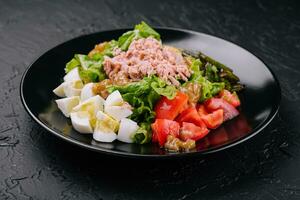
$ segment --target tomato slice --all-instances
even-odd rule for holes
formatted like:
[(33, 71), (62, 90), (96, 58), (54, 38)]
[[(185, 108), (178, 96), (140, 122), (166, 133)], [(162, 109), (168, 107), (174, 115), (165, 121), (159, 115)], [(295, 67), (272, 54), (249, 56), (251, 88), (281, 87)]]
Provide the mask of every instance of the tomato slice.
[(195, 125), (195, 124), (187, 122), (183, 122), (180, 131), (180, 139), (184, 140), (185, 142), (187, 139), (191, 139), (196, 141), (199, 140), (204, 137), (209, 133), (209, 130), (205, 127), (200, 127)]
[(204, 115), (201, 116), (201, 118), (207, 127), (211, 129), (215, 129), (221, 125), (223, 123), (224, 119), (223, 117), (224, 113), (223, 109), (219, 109), (215, 111), (214, 111), (211, 113)]
[(223, 114), (224, 116), (224, 111), (221, 109), (219, 109), (210, 113), (208, 113), (208, 112), (203, 104), (200, 104), (198, 107), (198, 112), (200, 117), (205, 124), (208, 128), (214, 129), (221, 125), (223, 123), (224, 119)]
[(240, 105), (240, 101), (238, 95), (235, 93), (231, 93), (231, 92), (227, 90), (223, 90), (219, 93), (219, 97), (222, 99), (223, 99), (230, 104), (235, 107), (238, 107)]
[(164, 119), (156, 119), (154, 123), (151, 125), (153, 133), (152, 138), (153, 138), (152, 141), (159, 141), (157, 142), (161, 145), (159, 146), (164, 146), (165, 143), (168, 135), (172, 135), (176, 137), (179, 137), (179, 131), (180, 127), (178, 122), (170, 120)]
[(185, 94), (181, 92), (178, 92), (175, 98), (171, 100), (163, 96), (155, 106), (156, 118), (157, 119), (165, 119), (174, 120), (181, 111), (186, 107), (188, 100), (188, 96)]
[(224, 111), (224, 121), (230, 120), (231, 119), (235, 117), (240, 114), (239, 113), (238, 110), (233, 106), (223, 99), (219, 98), (211, 98), (204, 102), (205, 107), (208, 111), (212, 112), (219, 109), (223, 109)]
[(188, 122), (193, 123), (197, 126), (203, 127), (205, 128), (206, 126), (204, 122), (202, 120), (195, 107), (189, 107), (180, 113), (180, 115), (175, 120), (181, 124), (184, 122)]
[(200, 117), (204, 115), (207, 115), (208, 113), (204, 105), (202, 104), (198, 104), (197, 107), (198, 112), (200, 116)]

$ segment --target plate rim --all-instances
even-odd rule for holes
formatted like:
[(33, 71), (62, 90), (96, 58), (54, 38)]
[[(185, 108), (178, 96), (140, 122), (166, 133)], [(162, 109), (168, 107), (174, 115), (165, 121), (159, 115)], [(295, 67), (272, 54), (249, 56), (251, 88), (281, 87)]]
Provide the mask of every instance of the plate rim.
[(33, 120), (46, 130), (59, 138), (60, 138), (67, 142), (80, 147), (83, 148), (108, 155), (118, 156), (132, 158), (174, 158), (191, 156), (198, 155), (198, 156), (210, 154), (225, 150), (238, 145), (250, 139), (256, 135), (269, 125), (277, 114), (280, 108), (282, 95), (281, 90), (280, 82), (271, 68), (258, 56), (254, 53), (250, 51), (246, 48), (222, 37), (221, 37), (206, 33), (187, 29), (172, 27), (154, 26), (154, 29), (169, 30), (183, 32), (198, 35), (203, 35), (207, 36), (227, 42), (234, 46), (238, 47), (255, 56), (258, 60), (262, 62), (271, 74), (275, 82), (278, 89), (278, 94), (276, 100), (276, 105), (272, 107), (271, 112), (265, 120), (251, 131), (251, 133), (240, 138), (238, 140), (202, 151), (196, 151), (175, 153), (159, 154), (139, 154), (127, 152), (117, 151), (109, 149), (105, 149), (95, 146), (86, 144), (75, 139), (67, 137), (59, 133), (52, 129), (35, 116), (31, 110), (28, 106), (24, 97), (24, 91), (23, 93), (25, 79), (28, 73), (34, 64), (43, 56), (55, 48), (59, 47), (59, 46), (77, 39), (106, 32), (119, 31), (124, 31), (129, 30), (132, 28), (124, 27), (126, 28), (107, 29), (95, 32), (80, 35), (57, 44), (40, 54), (30, 63), (23, 73), (21, 79), (19, 89), (20, 93), (21, 101), (26, 111)]

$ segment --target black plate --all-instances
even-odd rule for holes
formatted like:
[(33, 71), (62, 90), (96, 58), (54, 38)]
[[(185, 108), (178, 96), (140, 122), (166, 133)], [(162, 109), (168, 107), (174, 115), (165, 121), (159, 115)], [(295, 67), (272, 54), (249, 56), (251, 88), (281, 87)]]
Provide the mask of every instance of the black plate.
[(162, 157), (181, 156), (199, 154), (205, 154), (223, 150), (238, 144), (250, 138), (261, 131), (274, 117), (278, 111), (281, 95), (279, 83), (269, 68), (258, 58), (246, 50), (232, 43), (216, 37), (201, 33), (181, 29), (157, 28), (157, 30), (160, 34), (164, 43), (188, 50), (199, 50), (211, 57), (231, 67), (240, 78), (242, 83), (246, 85), (246, 89), (240, 94), (242, 100), (241, 113), (237, 118), (227, 122), (218, 129), (213, 131), (203, 140), (197, 143), (197, 148), (193, 151), (186, 153), (169, 153), (161, 149), (155, 144), (137, 145), (139, 144), (128, 144), (119, 142), (109, 143), (100, 143), (93, 141), (91, 135), (83, 135), (73, 130), (69, 119), (65, 118), (57, 108), (54, 102), (57, 97), (53, 94), (52, 90), (62, 82), (65, 64), (72, 58), (75, 53), (88, 53), (97, 43), (117, 38), (128, 29), (113, 30), (101, 32), (79, 37), (61, 44), (50, 50), (38, 58), (24, 73), (21, 83), (21, 98), (25, 108), (34, 120), (47, 130), (60, 138), (88, 149), (113, 155), (117, 155), (137, 157)]

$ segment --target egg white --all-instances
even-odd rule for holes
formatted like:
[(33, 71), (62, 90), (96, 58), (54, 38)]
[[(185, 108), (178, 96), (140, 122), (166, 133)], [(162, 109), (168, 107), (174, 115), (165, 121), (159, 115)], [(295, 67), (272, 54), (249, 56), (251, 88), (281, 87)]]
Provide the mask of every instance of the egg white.
[(105, 106), (121, 106), (124, 102), (124, 101), (119, 91), (117, 90), (113, 92), (109, 95), (108, 96), (106, 99), (105, 104)]
[(72, 96), (74, 97), (69, 97), (56, 100), (57, 105), (58, 107), (66, 117), (69, 117), (71, 112), (75, 106), (76, 107), (79, 104), (80, 100), (81, 99), (77, 96)]
[(77, 67), (73, 69), (64, 76), (64, 78), (63, 78), (65, 82), (75, 81), (77, 80), (81, 80), (80, 76), (79, 75), (79, 71), (78, 67)]
[(117, 121), (108, 115), (101, 111), (98, 111), (97, 116), (96, 126), (95, 127), (93, 137), (96, 141), (105, 142), (111, 142), (115, 140), (116, 140), (117, 136), (116, 131), (118, 130), (119, 126), (119, 125), (118, 121)]
[(105, 112), (117, 120), (120, 121), (120, 120), (129, 116), (133, 113), (128, 107), (124, 106), (105, 106)]
[(120, 126), (117, 137), (118, 140), (124, 142), (129, 143), (133, 143), (132, 137), (136, 131), (137, 131), (139, 127), (136, 122), (135, 122), (132, 120), (126, 118), (122, 118), (124, 119), (121, 119)]
[(93, 91), (93, 88), (92, 90), (94, 83), (89, 83), (85, 85), (84, 86), (81, 91), (81, 96), (80, 94), (81, 101), (84, 101), (96, 95)]
[(58, 96), (61, 97), (65, 97), (66, 96), (64, 90), (64, 85), (67, 83), (65, 82), (62, 83), (52, 91)]
[(93, 133), (93, 131), (92, 127), (90, 123), (90, 119), (89, 114), (87, 111), (80, 111), (78, 112), (73, 112), (70, 114), (72, 125), (74, 129), (81, 133)]
[(81, 95), (81, 91), (84, 85), (83, 84), (81, 80), (73, 80), (75, 81), (71, 81), (65, 82), (63, 84), (64, 94), (68, 97), (76, 96), (80, 96)]

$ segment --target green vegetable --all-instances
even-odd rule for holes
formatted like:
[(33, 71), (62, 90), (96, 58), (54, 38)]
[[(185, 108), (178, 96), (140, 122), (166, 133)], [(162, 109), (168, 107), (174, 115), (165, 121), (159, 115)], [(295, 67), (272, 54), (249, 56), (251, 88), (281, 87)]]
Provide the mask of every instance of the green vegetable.
[(85, 70), (83, 68), (79, 68), (79, 73), (80, 77), (83, 81), (85, 83), (93, 82), (97, 82), (105, 79), (106, 77), (105, 73), (103, 72), (102, 71), (102, 66), (96, 65), (95, 65)]
[(132, 137), (134, 143), (142, 144), (149, 143), (151, 140), (152, 135), (151, 132), (151, 127), (149, 123), (148, 124), (146, 123), (141, 123), (139, 128), (136, 132)]
[(142, 21), (141, 23), (135, 26), (134, 30), (124, 33), (118, 40), (118, 46), (124, 51), (126, 51), (131, 43), (133, 41), (142, 38), (146, 38), (151, 36), (158, 40), (160, 40), (160, 35), (146, 23)]
[(65, 69), (65, 73), (67, 73), (71, 71), (73, 69), (79, 66), (80, 66), (80, 62), (75, 58), (71, 58), (73, 59), (67, 63)]
[(79, 69), (79, 74), (81, 78), (85, 83), (92, 82), (97, 82), (102, 80), (106, 78), (106, 74), (103, 70), (103, 64), (104, 56), (108, 56), (112, 57), (113, 55), (113, 49), (117, 47), (118, 45), (117, 41), (113, 40), (106, 44), (104, 49), (101, 53), (97, 53), (92, 56), (92, 58), (86, 55), (80, 54), (75, 54), (74, 58), (72, 58), (72, 60), (66, 64), (65, 70), (66, 74), (76, 67), (80, 68)]
[(197, 76), (202, 75), (203, 72), (201, 70), (202, 62), (198, 59), (193, 58), (195, 57), (190, 57), (190, 58), (192, 62), (191, 66), (190, 67), (190, 68), (192, 71), (193, 72), (190, 78), (192, 80), (196, 78)]
[(139, 34), (144, 38), (148, 38), (146, 37), (152, 36), (158, 40), (160, 40), (160, 36), (159, 33), (158, 33), (147, 24), (143, 21), (141, 23), (135, 26), (135, 30), (137, 30), (141, 33)]
[(102, 66), (103, 59), (93, 60), (95, 59), (90, 58), (86, 55), (80, 54), (75, 54), (74, 58), (68, 63), (67, 64), (65, 69), (66, 73), (67, 73), (73, 69), (73, 68), (78, 67), (79, 69), (79, 74), (82, 80), (86, 83), (91, 82), (95, 82), (103, 80), (105, 77), (106, 76), (103, 70), (103, 64)]
[[(210, 82), (207, 77), (202, 74), (204, 74), (203, 70), (201, 70), (202, 63), (201, 62), (199, 59), (194, 59), (193, 61), (192, 59), (191, 69), (193, 73), (189, 81), (190, 82), (196, 83), (200, 85), (201, 91), (201, 95), (199, 101), (202, 102), (214, 96), (220, 92), (225, 86), (225, 84), (221, 82)], [(211, 67), (211, 72), (207, 75), (214, 76), (215, 76), (215, 74), (213, 66), (208, 66)], [(184, 83), (183, 87), (185, 85)]]
[(207, 63), (205, 67), (205, 76), (209, 81), (214, 82), (218, 82), (220, 79), (218, 72), (218, 69), (216, 68), (217, 67), (209, 63)]
[(151, 83), (151, 87), (156, 93), (160, 95), (165, 96), (169, 99), (173, 99), (176, 95), (176, 88), (173, 86), (167, 85), (162, 79), (155, 77), (154, 77), (152, 82)]
[(205, 77), (200, 74), (195, 78), (190, 81), (198, 84), (201, 85), (201, 96), (199, 100), (201, 102), (202, 102), (210, 98), (211, 98), (216, 95), (223, 89), (224, 89), (225, 85), (223, 82), (210, 82), (210, 81), (205, 78), (207, 77)]
[(125, 33), (120, 37), (119, 36), (118, 43), (119, 47), (124, 51), (126, 51), (133, 40), (141, 38), (138, 33), (138, 31), (134, 32), (136, 31), (129, 31)]
[[(141, 127), (141, 123), (145, 123), (149, 128), (155, 117), (154, 106), (157, 101), (162, 97), (160, 96), (165, 96), (170, 99), (175, 98), (177, 90), (174, 86), (167, 85), (164, 81), (157, 77), (153, 75), (154, 76), (146, 77), (138, 82), (134, 82), (121, 86), (116, 85), (112, 85), (107, 87), (108, 92), (111, 93), (116, 90), (120, 92), (124, 100), (128, 102), (133, 108), (133, 113), (130, 117), (132, 120), (137, 122)], [(141, 136), (136, 136), (140, 138), (135, 141), (145, 141), (140, 139)], [(139, 130), (140, 135), (145, 132), (140, 130)], [(149, 134), (150, 129), (146, 132)]]
[(79, 62), (81, 67), (85, 70), (89, 69), (90, 67), (99, 68), (96, 66), (101, 66), (102, 64), (102, 60), (97, 61), (88, 57), (89, 56), (81, 54), (77, 54), (74, 56), (77, 61)]
[(96, 61), (102, 60), (104, 59), (104, 55), (105, 56), (113, 57), (113, 50), (118, 47), (118, 42), (115, 40), (111, 40), (111, 41), (106, 43), (104, 50), (100, 53), (95, 53), (92, 57), (93, 60), (98, 60)]
[(198, 56), (196, 57), (198, 57), (202, 60), (215, 66), (219, 69), (223, 69), (222, 70), (233, 72), (231, 71), (233, 70), (223, 64), (215, 60), (199, 51), (198, 54)]
[(219, 73), (218, 76), (223, 78), (223, 80), (219, 80), (219, 81), (223, 81), (226, 80), (226, 83), (224, 83), (228, 86), (225, 88), (229, 89), (229, 87), (231, 92), (232, 90), (230, 89), (235, 87), (233, 86), (238, 84), (241, 86), (238, 82), (240, 81), (238, 77), (234, 74), (232, 69), (231, 69), (225, 65), (215, 60), (208, 56), (207, 56), (201, 52), (198, 52), (198, 56), (196, 57), (200, 58), (201, 61), (207, 63), (216, 67)]
[(231, 87), (231, 91), (233, 92), (237, 92), (243, 90), (245, 86), (239, 83), (236, 84)]
[[(192, 60), (191, 68), (193, 72), (192, 76), (190, 78), (190, 82), (197, 78), (195, 77), (201, 76), (206, 78), (212, 84), (212, 86), (204, 81), (199, 81), (202, 87), (202, 98), (199, 100), (202, 101), (213, 95), (210, 94), (217, 93), (221, 88), (225, 88), (231, 92), (243, 90), (244, 86), (239, 83), (239, 78), (233, 73), (232, 69), (200, 52), (191, 52), (184, 50), (182, 53), (184, 57)], [(197, 62), (198, 58), (200, 60), (201, 64), (198, 65)], [(211, 92), (207, 92), (211, 88), (214, 90)]]

